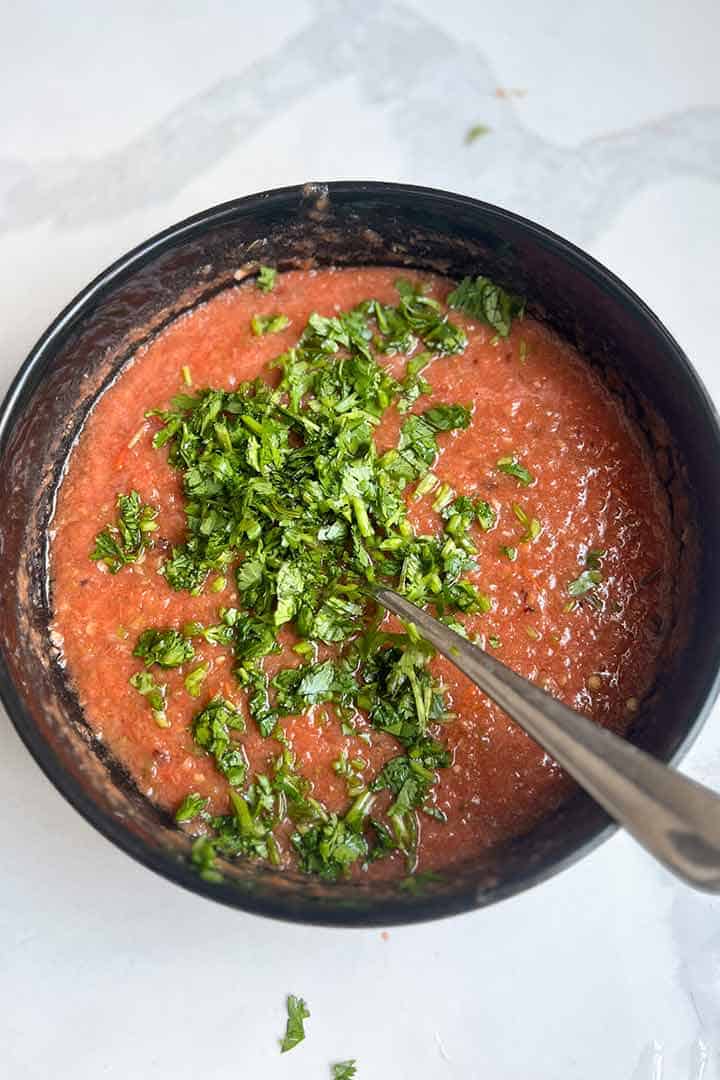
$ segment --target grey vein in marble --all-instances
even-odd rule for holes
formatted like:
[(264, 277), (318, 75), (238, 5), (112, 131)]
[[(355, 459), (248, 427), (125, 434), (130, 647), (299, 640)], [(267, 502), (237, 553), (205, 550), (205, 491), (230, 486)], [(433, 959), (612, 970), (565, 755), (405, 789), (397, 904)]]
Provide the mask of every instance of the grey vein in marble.
[[(513, 102), (495, 97), (498, 80), (487, 57), (473, 45), (464, 44), (405, 5), (385, 0), (315, 0), (315, 18), (274, 54), (184, 102), (155, 125), (114, 151), (98, 156), (59, 158), (34, 162), (0, 158), (0, 232), (10, 232), (45, 221), (60, 230), (121, 218), (137, 209), (162, 205), (295, 103), (353, 76), (366, 103), (387, 109), (407, 179), (461, 190), (514, 209), (586, 244), (607, 227), (631, 197), (653, 183), (688, 174), (720, 182), (720, 107), (696, 107), (568, 148), (554, 144), (525, 126)], [(463, 134), (480, 117), (492, 133), (467, 147)]]

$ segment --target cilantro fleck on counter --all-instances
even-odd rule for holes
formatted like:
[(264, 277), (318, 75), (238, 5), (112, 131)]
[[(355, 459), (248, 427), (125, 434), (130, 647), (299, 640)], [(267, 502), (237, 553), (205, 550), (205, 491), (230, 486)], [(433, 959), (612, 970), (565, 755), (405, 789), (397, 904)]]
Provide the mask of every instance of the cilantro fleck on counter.
[(352, 1080), (357, 1074), (357, 1067), (355, 1059), (351, 1059), (332, 1065), (332, 1080)]
[(293, 995), (289, 995), (287, 999), (287, 1010), (288, 1016), (285, 1035), (281, 1042), (281, 1051), (286, 1052), (292, 1049), (305, 1038), (304, 1021), (310, 1017), (310, 1013), (304, 1000)]

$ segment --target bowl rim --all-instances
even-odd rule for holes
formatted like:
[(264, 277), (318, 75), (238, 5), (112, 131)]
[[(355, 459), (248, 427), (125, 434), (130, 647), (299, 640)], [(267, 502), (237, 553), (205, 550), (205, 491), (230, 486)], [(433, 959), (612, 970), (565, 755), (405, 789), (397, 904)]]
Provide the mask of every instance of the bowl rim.
[[(10, 383), (0, 407), (0, 457), (35, 388), (33, 377), (65, 331), (118, 280), (187, 236), (218, 227), (239, 215), (306, 197), (309, 189), (335, 196), (392, 195), (394, 200), (430, 199), (438, 206), (474, 211), (480, 215), (519, 228), (544, 247), (552, 250), (622, 304), (630, 306), (652, 329), (705, 406), (705, 416), (720, 453), (720, 416), (705, 386), (683, 349), (645, 302), (615, 274), (576, 245), (543, 226), (512, 211), (473, 197), (425, 186), (379, 181), (346, 180), (292, 185), (238, 197), (200, 211), (152, 235), (103, 269), (63, 308), (33, 346)], [(300, 895), (256, 896), (233, 885), (208, 883), (184, 860), (150, 849), (133, 833), (125, 829), (118, 818), (100, 808), (63, 767), (26, 712), (9, 671), (4, 640), (0, 639), (0, 699), (18, 736), (47, 778), (72, 807), (109, 841), (144, 866), (189, 891), (246, 912), (293, 922), (328, 926), (365, 927), (410, 924), (472, 911), (486, 905), (474, 886), (452, 894), (418, 895), (412, 901), (386, 901), (366, 913), (321, 905)], [(534, 869), (491, 895), (492, 903), (518, 895), (569, 868), (609, 838), (619, 827), (608, 818), (578, 847), (550, 865)], [(690, 726), (668, 762), (675, 765), (694, 743), (720, 692), (720, 640), (715, 651), (715, 674)]]

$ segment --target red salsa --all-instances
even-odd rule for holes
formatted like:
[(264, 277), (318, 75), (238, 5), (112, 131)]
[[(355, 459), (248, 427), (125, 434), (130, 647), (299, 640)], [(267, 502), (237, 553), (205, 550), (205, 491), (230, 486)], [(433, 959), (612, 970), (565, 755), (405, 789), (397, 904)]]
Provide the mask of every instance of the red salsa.
[(457, 285), (437, 277), (371, 268), (282, 273), (265, 270), (178, 319), (140, 351), (96, 404), (69, 462), (52, 527), (54, 636), (89, 723), (149, 799), (178, 815), (179, 824), (197, 836), (195, 859), (204, 874), (216, 874), (219, 856), (261, 858), (332, 877), (443, 869), (528, 829), (567, 797), (571, 784), (555, 763), (445, 660), (431, 655), (414, 631), (377, 611), (366, 588), (380, 579), (431, 610), (547, 691), (606, 726), (622, 732), (652, 687), (670, 627), (672, 582), (677, 558), (667, 498), (643, 435), (599, 376), (579, 354), (522, 311), (521, 302), (482, 279)]

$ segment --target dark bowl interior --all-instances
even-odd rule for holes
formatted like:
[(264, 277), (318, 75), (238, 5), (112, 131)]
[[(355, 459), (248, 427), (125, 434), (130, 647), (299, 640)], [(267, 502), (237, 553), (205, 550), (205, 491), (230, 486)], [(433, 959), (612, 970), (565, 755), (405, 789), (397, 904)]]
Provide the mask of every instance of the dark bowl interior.
[(587, 851), (611, 831), (608, 817), (580, 792), (536, 828), (444, 880), (419, 882), (413, 886), (329, 884), (244, 861), (226, 866), (223, 884), (206, 883), (188, 864), (189, 839), (141, 795), (93, 737), (59, 666), (49, 635), (51, 599), (47, 576), (47, 540), (57, 486), (68, 454), (90, 408), (136, 348), (176, 316), (221, 289), (235, 287), (237, 271), (251, 273), (261, 261), (286, 269), (300, 266), (388, 264), (436, 270), (454, 277), (481, 272), (528, 298), (530, 312), (548, 323), (596, 364), (645, 429), (672, 500), (676, 528), (685, 555), (678, 585), (677, 626), (664, 674), (630, 734), (633, 740), (665, 761), (673, 759), (694, 735), (714, 695), (720, 651), (720, 438), (713, 407), (682, 351), (644, 304), (616, 278), (579, 250), (543, 229), (499, 208), (443, 192), (388, 184), (345, 182), (280, 190), (241, 199), (197, 215), (142, 245), (99, 277), (58, 318), (31, 353), (7, 396), (0, 418), (0, 558), (0, 692), (18, 732), (46, 774), (71, 803), (108, 838), (149, 867), (188, 888), (243, 909), (299, 921), (356, 925), (409, 922), (473, 909), (518, 892), (552, 874)]

